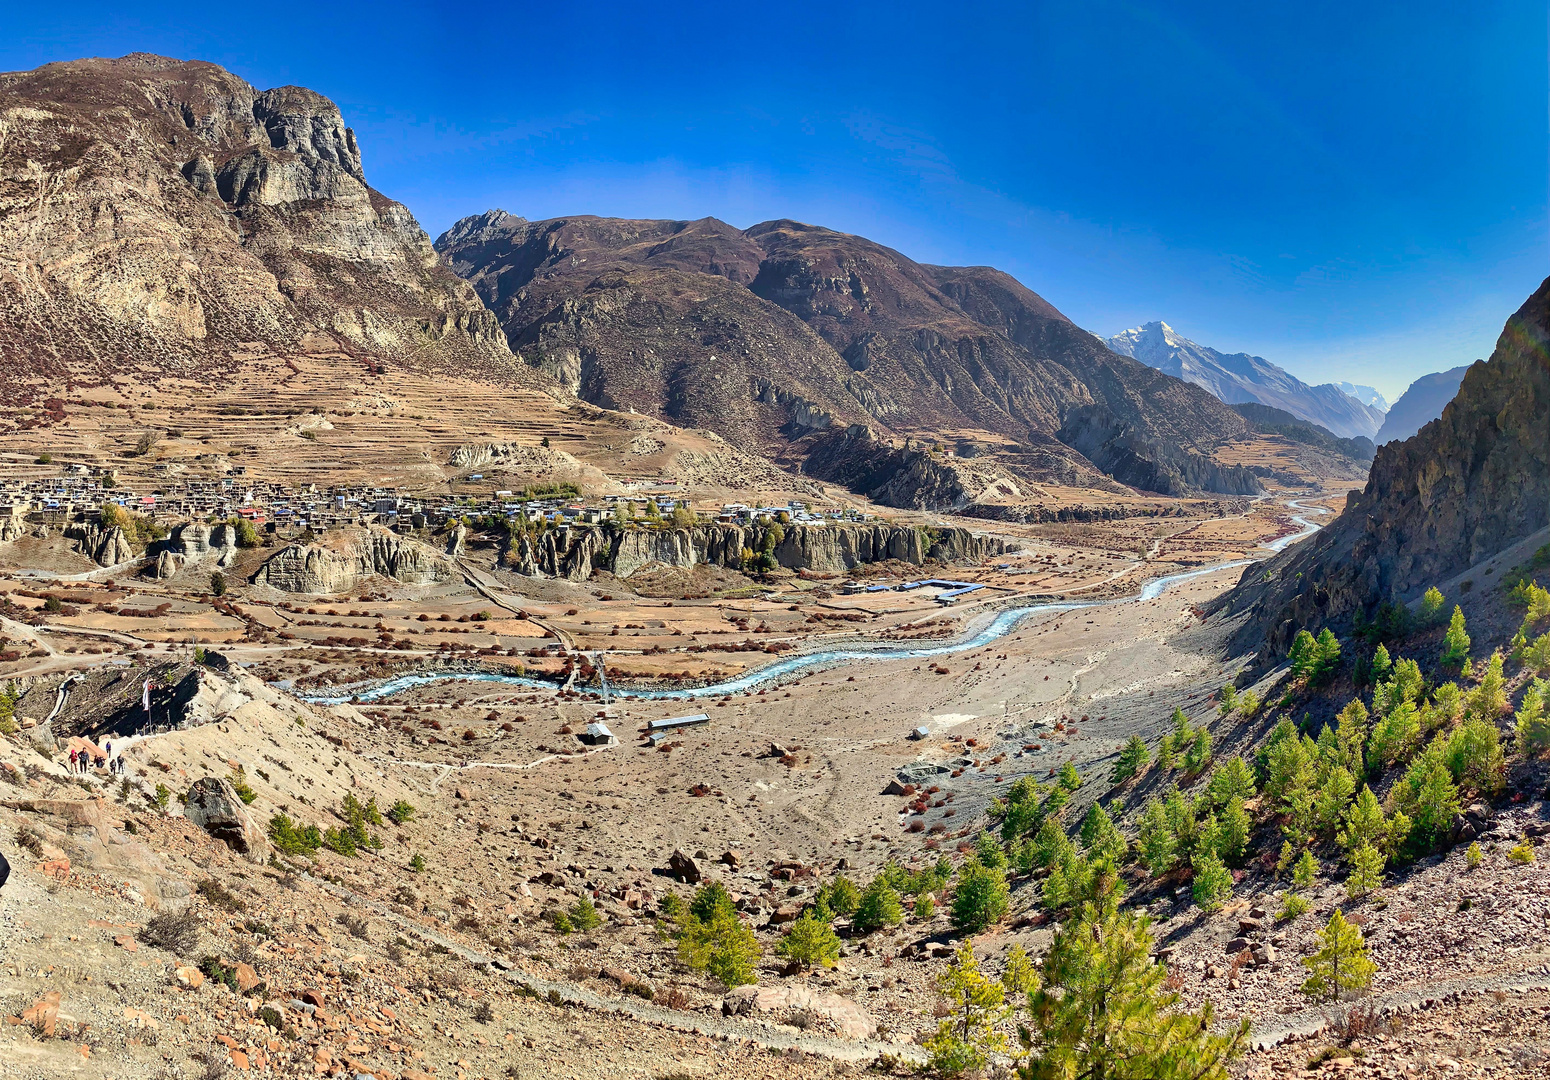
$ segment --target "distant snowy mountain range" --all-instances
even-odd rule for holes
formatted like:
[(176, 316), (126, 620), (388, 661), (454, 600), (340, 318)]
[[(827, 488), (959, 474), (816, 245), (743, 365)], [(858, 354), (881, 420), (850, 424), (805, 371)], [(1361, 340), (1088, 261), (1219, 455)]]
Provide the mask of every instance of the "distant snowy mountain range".
[(1374, 437), (1384, 422), (1387, 404), (1374, 388), (1331, 384), (1308, 385), (1263, 358), (1244, 353), (1224, 354), (1178, 335), (1167, 323), (1151, 322), (1103, 340), (1109, 349), (1207, 390), (1226, 403), (1258, 402), (1318, 425), (1343, 438)]

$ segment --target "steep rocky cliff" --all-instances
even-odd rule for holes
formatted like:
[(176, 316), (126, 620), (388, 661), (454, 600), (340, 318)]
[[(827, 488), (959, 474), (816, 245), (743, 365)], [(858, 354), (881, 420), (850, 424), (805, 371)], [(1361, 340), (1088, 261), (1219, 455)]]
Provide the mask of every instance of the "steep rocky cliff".
[[(1235, 493), (1244, 483), (1204, 465), (1220, 442), (1244, 435), (1244, 421), (1209, 393), (1113, 353), (1012, 277), (991, 269), (924, 266), (869, 240), (791, 221), (772, 221), (741, 231), (719, 221), (638, 221), (582, 217), (530, 222), (497, 210), (459, 222), (437, 240), (437, 248), (494, 309), (520, 357), (588, 401), (715, 430), (733, 441), (795, 463), (823, 444), (829, 455), (815, 474), (830, 478), (866, 467), (834, 461), (836, 450), (874, 448), (832, 442), (834, 433), (859, 426), (873, 430), (881, 441), (978, 430), (1040, 447), (1045, 452), (1012, 463), (1024, 478), (1103, 486), (1103, 469), (1057, 437), (1075, 411), (1136, 433), (1132, 454), (1160, 452), (1171, 462), (1131, 473), (1165, 478), (1170, 487), (1224, 483)], [(906, 483), (872, 487), (896, 505), (950, 505)]]
[[(596, 570), (608, 570), (625, 579), (649, 565), (687, 569), (702, 564), (741, 569), (743, 549), (762, 551), (768, 529), (756, 526), (710, 525), (679, 529), (617, 529), (602, 527), (577, 527), (547, 530), (536, 535), (514, 534), (505, 557), (511, 567), (521, 573), (585, 580)], [(894, 559), (919, 565), (929, 559), (947, 562), (980, 560), (1002, 553), (1004, 542), (957, 528), (922, 529), (886, 524), (837, 524), (823, 527), (787, 526), (773, 553), (779, 565), (790, 570), (846, 571), (864, 564)]]
[(86, 386), (177, 377), (207, 382), (264, 351), (328, 354), (373, 365), (488, 372), (532, 382), (533, 370), (513, 361), (497, 322), (468, 285), (445, 268), (407, 209), (368, 186), (357, 141), (332, 101), (301, 87), (258, 90), (216, 65), (135, 54), (121, 58), (78, 60), (0, 76), (0, 396), (13, 406), (67, 384)]
[(1550, 283), (1548, 279), (1508, 321), (1491, 357), (1469, 368), (1452, 403), (1410, 439), (1379, 446), (1366, 488), (1349, 496), (1345, 512), (1321, 533), (1272, 560), (1247, 569), (1239, 586), (1216, 604), (1213, 611), (1245, 618), (1235, 637), (1239, 647), (1283, 653), (1298, 629), (1345, 622), (1385, 601), (1409, 601), (1432, 584), (1455, 575), (1546, 525), (1550, 518)]
[(268, 559), (255, 575), (252, 582), (288, 592), (335, 594), (351, 590), (361, 581), (373, 575), (389, 577), (406, 584), (430, 584), (450, 580), (457, 572), (454, 564), (435, 549), (419, 541), (398, 535), (377, 525), (369, 528), (349, 528), (331, 532), (314, 544), (291, 544)]

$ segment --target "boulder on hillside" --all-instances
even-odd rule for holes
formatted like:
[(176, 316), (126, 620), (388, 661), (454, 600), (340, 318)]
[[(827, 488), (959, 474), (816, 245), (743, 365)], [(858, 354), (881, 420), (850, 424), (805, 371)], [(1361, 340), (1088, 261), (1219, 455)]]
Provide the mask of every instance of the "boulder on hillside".
[(675, 850), (670, 857), (668, 865), (670, 873), (681, 881), (690, 884), (698, 883), (701, 879), (702, 873), (694, 858), (680, 850)]
[(224, 842), (248, 861), (259, 864), (266, 862), (270, 851), (270, 844), (264, 832), (252, 818), (230, 782), (224, 778), (206, 777), (195, 782), (187, 794), (184, 809), (185, 816), (212, 836)]

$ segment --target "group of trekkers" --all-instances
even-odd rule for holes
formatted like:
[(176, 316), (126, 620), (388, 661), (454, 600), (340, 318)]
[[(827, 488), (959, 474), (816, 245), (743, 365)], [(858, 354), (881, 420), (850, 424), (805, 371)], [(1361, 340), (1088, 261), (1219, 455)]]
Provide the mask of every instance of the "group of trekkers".
[[(71, 749), (68, 756), (70, 773), (88, 776), (97, 767), (96, 756), (87, 748)], [(115, 756), (112, 751), (112, 743), (107, 743), (104, 748), (104, 764), (111, 776), (122, 776), (126, 774), (126, 765), (122, 755)]]

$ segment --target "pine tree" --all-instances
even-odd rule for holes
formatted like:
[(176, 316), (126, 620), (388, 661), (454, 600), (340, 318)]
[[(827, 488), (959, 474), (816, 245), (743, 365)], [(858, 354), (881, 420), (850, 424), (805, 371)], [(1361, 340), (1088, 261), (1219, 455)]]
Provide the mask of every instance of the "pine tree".
[(1305, 848), (1294, 866), (1292, 880), (1294, 888), (1305, 891), (1313, 885), (1318, 869), (1318, 862), (1311, 852)]
[(837, 875), (828, 886), (826, 900), (831, 911), (838, 916), (849, 916), (854, 912), (860, 897), (860, 889), (844, 875)]
[(1253, 798), (1257, 791), (1253, 772), (1241, 757), (1234, 756), (1217, 765), (1207, 785), (1207, 792), (1215, 806), (1224, 807), (1234, 798), (1243, 801)]
[(1075, 792), (1082, 784), (1081, 778), (1073, 763), (1068, 761), (1062, 767), (1058, 776), (1058, 783), (1060, 787), (1068, 792)]
[(1466, 712), (1471, 716), (1494, 722), (1510, 708), (1504, 686), (1503, 657), (1499, 650), (1493, 653), (1476, 687), (1470, 694)]
[(1493, 794), (1501, 788), (1505, 773), (1505, 757), (1500, 745), (1500, 734), (1495, 722), (1478, 717), (1470, 717), (1450, 734), (1444, 752), (1444, 759), (1454, 779), (1462, 788), (1480, 793)]
[(1165, 989), (1166, 968), (1150, 958), (1153, 942), (1146, 916), (1116, 910), (1117, 897), (1111, 893), (1083, 905), (1080, 912), (1061, 926), (1041, 967), (1039, 986), (1028, 998), (1029, 1024), (1019, 1026), (1019, 1040), (1027, 1055), (1016, 1070), (1023, 1080), (1078, 1078), (1090, 1080), (1227, 1080), (1229, 1063), (1244, 1053), (1249, 1025), (1247, 1019), (1213, 1035), (1214, 1017), (1209, 1002), (1197, 1013), (1178, 1008), (1178, 995)]
[(1340, 666), (1341, 644), (1330, 628), (1325, 627), (1316, 638), (1311, 681), (1317, 684), (1328, 680)]
[(1380, 643), (1375, 650), (1370, 666), (1371, 676), (1374, 682), (1380, 682), (1388, 677), (1392, 669), (1392, 664), (1390, 654), (1384, 645)]
[(755, 982), (755, 968), (760, 955), (760, 947), (752, 931), (739, 920), (735, 912), (718, 907), (712, 910), (709, 919), (703, 919), (691, 911), (678, 935), (678, 951), (680, 959), (690, 968), (707, 972), (729, 987)]
[(992, 1056), (1006, 1051), (1006, 1037), (996, 1029), (1008, 1013), (1003, 986), (982, 974), (970, 942), (964, 941), (953, 963), (938, 975), (937, 988), (949, 1011), (936, 1032), (923, 1042), (932, 1068), (940, 1075), (951, 1077), (982, 1069)]
[(1303, 986), (1303, 992), (1311, 997), (1332, 1001), (1337, 1000), (1344, 992), (1361, 990), (1370, 986), (1376, 968), (1367, 955), (1366, 945), (1359, 928), (1348, 922), (1337, 908), (1329, 922), (1319, 934), (1322, 948), (1302, 961), (1311, 974)]
[(1413, 752), (1420, 740), (1421, 730), (1420, 716), (1414, 704), (1408, 701), (1402, 701), (1374, 726), (1369, 743), (1369, 757), (1381, 767), (1386, 767), (1404, 759)]
[(1206, 911), (1218, 910), (1231, 894), (1233, 885), (1232, 876), (1215, 852), (1202, 846), (1193, 858), (1194, 876), (1192, 887), (1192, 896), (1197, 906)]
[(1144, 809), (1139, 823), (1138, 840), (1142, 860), (1153, 877), (1159, 877), (1173, 867), (1175, 860), (1175, 842), (1173, 830), (1161, 801), (1152, 798)]
[(1212, 738), (1208, 730), (1203, 726), (1195, 730), (1193, 739), (1185, 753), (1184, 760), (1184, 767), (1188, 773), (1197, 773), (1204, 769), (1212, 760)]
[(862, 891), (851, 919), (853, 928), (863, 934), (870, 934), (881, 928), (900, 925), (904, 919), (903, 905), (898, 892), (879, 876)]
[(1372, 845), (1384, 850), (1388, 850), (1388, 823), (1379, 802), (1369, 786), (1364, 785), (1361, 793), (1350, 807), (1345, 818), (1345, 826), (1338, 836), (1339, 845), (1349, 853), (1364, 845)]
[(1105, 809), (1095, 802), (1084, 820), (1080, 833), (1083, 845), (1091, 856), (1118, 863), (1125, 855), (1128, 846), (1123, 836), (1115, 826)]
[(1516, 716), (1517, 751), (1526, 758), (1535, 758), (1550, 748), (1550, 717), (1547, 713), (1547, 701), (1550, 697), (1550, 683), (1543, 679), (1536, 679), (1523, 694)]
[(777, 954), (811, 969), (815, 964), (828, 968), (835, 966), (840, 954), (840, 941), (828, 922), (815, 917), (813, 911), (807, 911), (795, 921), (776, 948)]
[(1010, 899), (1004, 873), (1000, 870), (981, 866), (971, 859), (962, 869), (953, 897), (950, 916), (954, 927), (961, 933), (978, 933), (1002, 920), (1009, 909)]
[(1345, 816), (1347, 808), (1355, 792), (1355, 780), (1345, 768), (1337, 766), (1329, 770), (1315, 800), (1314, 811), (1318, 830), (1327, 838), (1333, 838)]
[(1370, 843), (1362, 842), (1351, 852), (1351, 869), (1346, 882), (1346, 888), (1349, 899), (1360, 899), (1381, 886), (1383, 869), (1386, 861), (1384, 855)]
[(1243, 800), (1234, 796), (1223, 809), (1220, 819), (1220, 830), (1218, 844), (1218, 852), (1221, 859), (1229, 865), (1235, 865), (1241, 862), (1246, 846), (1252, 822), (1243, 804)]
[(1288, 658), (1290, 662), (1292, 678), (1305, 681), (1311, 677), (1315, 666), (1317, 649), (1314, 637), (1307, 629), (1298, 631), (1289, 650)]
[(1110, 777), (1110, 783), (1119, 784), (1131, 779), (1144, 770), (1150, 759), (1150, 753), (1144, 741), (1137, 735), (1130, 738), (1119, 755)]
[(1190, 858), (1195, 850), (1199, 826), (1195, 800), (1185, 795), (1175, 787), (1167, 793), (1164, 806), (1173, 834), (1176, 857), (1181, 861)]
[(1219, 709), (1220, 715), (1225, 718), (1238, 708), (1238, 696), (1236, 688), (1232, 683), (1224, 685), (1220, 693), (1221, 703)]
[(1035, 852), (1034, 861), (1038, 866), (1047, 867), (1052, 865), (1071, 849), (1071, 843), (1065, 832), (1054, 818), (1046, 818), (1034, 841)]
[(1428, 588), (1424, 594), (1419, 607), (1419, 616), (1423, 625), (1429, 626), (1436, 622), (1440, 617), (1444, 604), (1444, 597), (1434, 585)]
[(1415, 797), (1414, 835), (1429, 847), (1438, 844), (1447, 834), (1460, 808), (1458, 791), (1446, 764), (1439, 760), (1426, 763)]
[(1336, 740), (1340, 764), (1354, 776), (1364, 775), (1366, 770), (1364, 751), (1366, 745), (1369, 714), (1360, 699), (1351, 701), (1337, 717)]
[(1444, 666), (1459, 667), (1468, 661), (1471, 642), (1466, 630), (1465, 621), (1461, 608), (1456, 605), (1444, 638), (1441, 660)]

